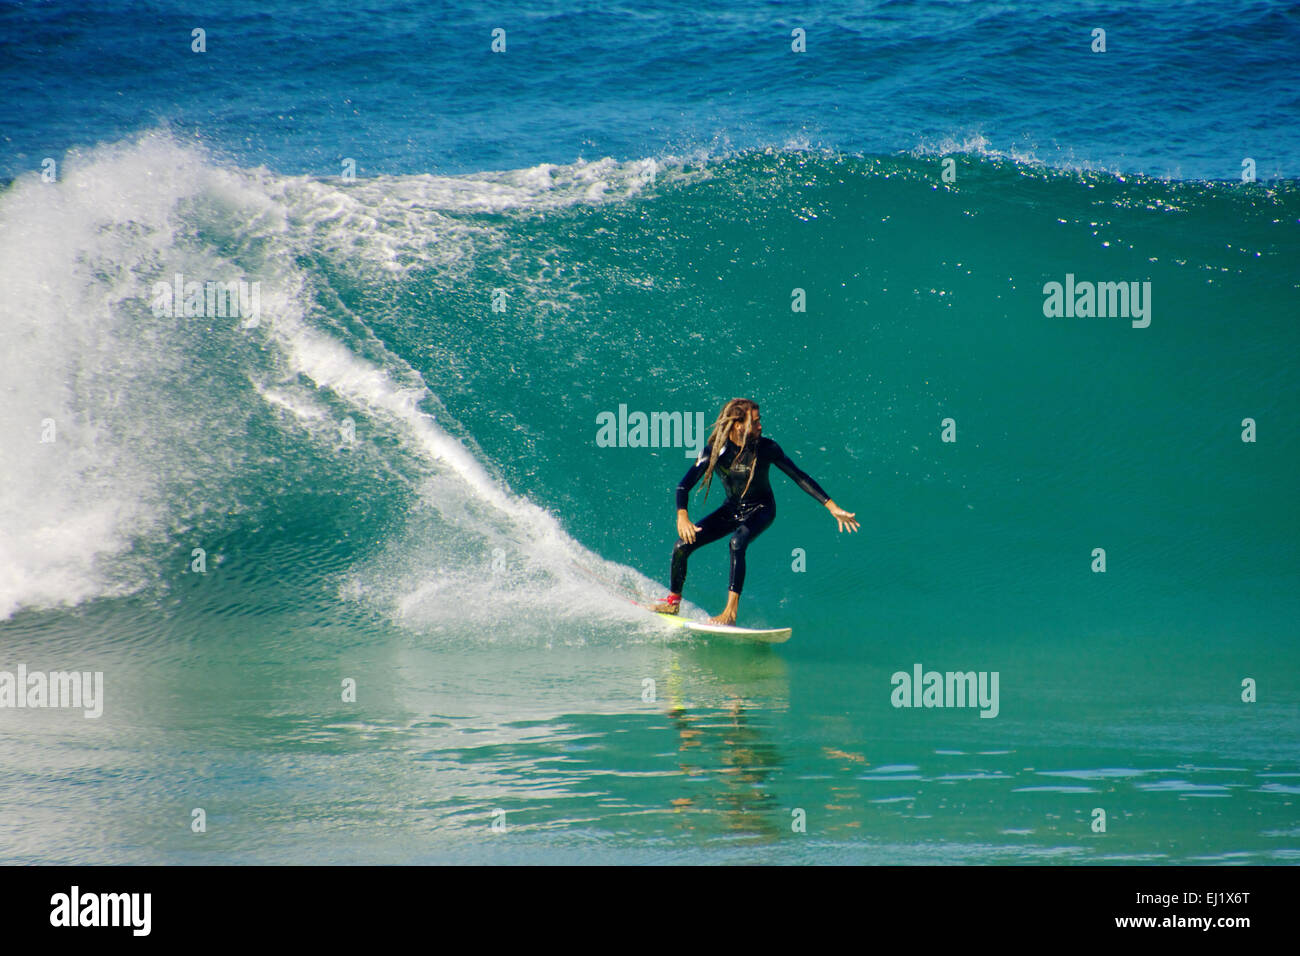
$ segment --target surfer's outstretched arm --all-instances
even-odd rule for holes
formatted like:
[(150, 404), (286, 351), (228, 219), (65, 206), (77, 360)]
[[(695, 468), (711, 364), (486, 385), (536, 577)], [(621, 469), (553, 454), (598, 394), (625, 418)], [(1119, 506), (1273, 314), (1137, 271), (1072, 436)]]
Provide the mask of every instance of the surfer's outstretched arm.
[(840, 531), (856, 532), (859, 528), (859, 524), (855, 519), (855, 513), (848, 512), (838, 506), (813, 478), (799, 468), (784, 452), (779, 445), (772, 441), (770, 446), (773, 455), (772, 463), (789, 476), (800, 487), (826, 507), (837, 521)]

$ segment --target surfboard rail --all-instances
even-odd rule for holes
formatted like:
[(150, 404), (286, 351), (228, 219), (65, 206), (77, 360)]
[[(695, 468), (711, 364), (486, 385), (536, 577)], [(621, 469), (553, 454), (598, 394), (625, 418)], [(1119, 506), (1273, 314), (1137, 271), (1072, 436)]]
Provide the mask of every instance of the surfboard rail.
[(658, 618), (694, 633), (726, 637), (734, 639), (773, 644), (786, 642), (792, 637), (792, 627), (781, 628), (759, 629), (720, 624), (683, 617), (679, 615), (652, 611)]

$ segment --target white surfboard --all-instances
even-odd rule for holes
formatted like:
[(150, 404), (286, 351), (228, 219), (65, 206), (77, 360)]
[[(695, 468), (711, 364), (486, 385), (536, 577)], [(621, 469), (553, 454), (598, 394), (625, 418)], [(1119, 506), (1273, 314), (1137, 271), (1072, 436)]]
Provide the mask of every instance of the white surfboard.
[(792, 635), (792, 628), (756, 629), (714, 623), (707, 621), (698, 621), (672, 614), (652, 612), (665, 621), (695, 633), (720, 636), (763, 643), (783, 643), (789, 640)]

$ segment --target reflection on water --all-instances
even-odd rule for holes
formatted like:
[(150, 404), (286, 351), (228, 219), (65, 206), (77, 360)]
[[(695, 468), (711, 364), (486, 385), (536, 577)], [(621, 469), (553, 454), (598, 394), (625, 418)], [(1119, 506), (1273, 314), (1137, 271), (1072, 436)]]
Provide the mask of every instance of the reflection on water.
[(678, 765), (683, 774), (700, 782), (683, 786), (684, 795), (670, 801), (681, 817), (680, 826), (689, 830), (708, 825), (710, 815), (721, 817), (722, 828), (733, 833), (773, 839), (780, 833), (774, 818), (779, 809), (774, 792), (766, 785), (781, 763), (779, 750), (774, 743), (763, 738), (762, 728), (751, 721), (746, 701), (738, 697), (732, 699), (721, 713), (691, 712), (682, 704), (670, 707), (667, 714), (677, 733), (679, 742)]

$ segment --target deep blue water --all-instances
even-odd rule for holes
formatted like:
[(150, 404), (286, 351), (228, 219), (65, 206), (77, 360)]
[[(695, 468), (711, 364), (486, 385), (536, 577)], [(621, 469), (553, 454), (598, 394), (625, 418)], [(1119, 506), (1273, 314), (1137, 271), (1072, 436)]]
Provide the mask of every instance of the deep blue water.
[[(337, 174), (344, 158), (356, 159), (358, 175), (505, 169), (610, 156), (623, 159), (794, 144), (870, 153), (961, 148), (1034, 158), (1055, 166), (1084, 166), (1181, 178), (1236, 179), (1249, 156), (1262, 180), (1300, 173), (1300, 8), (1290, 2), (966, 3), (953, 0), (745, 4), (545, 2), (484, 7), (437, 3), (112, 3), (6, 3), (0, 10), (0, 87), (5, 93), (0, 175), (13, 176), (69, 149), (161, 125), (220, 150), (244, 165), (261, 164), (285, 173)], [(206, 53), (191, 52), (191, 30), (206, 30)], [(806, 53), (792, 53), (791, 31), (806, 31)], [(492, 30), (505, 30), (505, 53), (491, 53)], [(1106, 52), (1092, 53), (1092, 31), (1106, 30)]]

